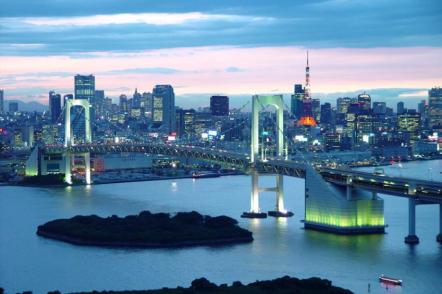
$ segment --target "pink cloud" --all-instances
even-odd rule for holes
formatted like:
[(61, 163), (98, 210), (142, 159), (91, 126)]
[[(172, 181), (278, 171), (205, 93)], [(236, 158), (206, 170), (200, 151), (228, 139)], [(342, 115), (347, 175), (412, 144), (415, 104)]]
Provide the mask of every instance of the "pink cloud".
[[(1, 85), (6, 91), (30, 88), (38, 88), (50, 90), (73, 88), (73, 77), (59, 76), (59, 72), (86, 74), (96, 74), (96, 89), (104, 89), (108, 95), (116, 96), (121, 92), (115, 89), (126, 87), (149, 91), (155, 84), (167, 83), (177, 86), (176, 94), (197, 93), (207, 93), (246, 94), (273, 92), (275, 88), (283, 92), (292, 92), (294, 83), (304, 83), (305, 54), (307, 49), (296, 47), (267, 47), (249, 48), (227, 47), (198, 47), (155, 50), (132, 53), (93, 52), (76, 56), (0, 56), (0, 77), (10, 77), (7, 84)], [(316, 49), (310, 50), (311, 83), (313, 92), (329, 92), (376, 88), (428, 88), (442, 83), (442, 48), (428, 47), (412, 47), (408, 48), (369, 48), (363, 49), (341, 48)], [(167, 74), (163, 72), (154, 72), (159, 68), (172, 69)], [(152, 69), (137, 73), (137, 69)], [(232, 67), (240, 69), (233, 71), (227, 69)]]

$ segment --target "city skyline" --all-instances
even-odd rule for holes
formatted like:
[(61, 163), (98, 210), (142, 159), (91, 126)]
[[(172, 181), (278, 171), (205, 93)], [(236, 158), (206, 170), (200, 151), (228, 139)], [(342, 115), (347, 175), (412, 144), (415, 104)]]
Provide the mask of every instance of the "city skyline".
[[(362, 10), (356, 1), (318, 1), (307, 4), (296, 1), (284, 1), (278, 5), (270, 5), (263, 1), (255, 1), (252, 9), (246, 1), (218, 3), (151, 3), (148, 8), (137, 1), (128, 1), (124, 8), (113, 0), (106, 5), (89, 5), (85, 2), (56, 2), (47, 0), (44, 8), (34, 4), (24, 5), (19, 1), (5, 7), (0, 16), (0, 22), (3, 26), (0, 61), (2, 65), (0, 87), (5, 89), (5, 98), (47, 103), (47, 93), (51, 90), (62, 93), (72, 93), (72, 76), (76, 74), (93, 74), (98, 77), (97, 88), (105, 90), (107, 95), (114, 98), (123, 93), (129, 93), (134, 89), (149, 89), (156, 84), (172, 84), (176, 90), (177, 98), (195, 95), (250, 95), (258, 93), (291, 93), (292, 85), (303, 80), (306, 49), (310, 51), (312, 94), (378, 89), (408, 88), (403, 97), (425, 98), (428, 94), (421, 91), (439, 85), (442, 78), (440, 23), (437, 16), (441, 8), (435, 0), (422, 7), (415, 5), (415, 1), (382, 3), (365, 3)], [(355, 22), (351, 29), (333, 30), (344, 25), (346, 20)], [(286, 11), (298, 11), (299, 15), (289, 15)]]

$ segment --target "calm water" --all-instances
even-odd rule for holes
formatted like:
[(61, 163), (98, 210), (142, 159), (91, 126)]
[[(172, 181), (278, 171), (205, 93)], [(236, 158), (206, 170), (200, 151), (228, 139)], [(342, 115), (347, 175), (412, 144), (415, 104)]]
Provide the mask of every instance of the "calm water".
[[(225, 214), (238, 219), (241, 213), (249, 208), (250, 180), (246, 175), (211, 179), (142, 182), (53, 189), (9, 187), (0, 187), (0, 285), (10, 293), (31, 289), (36, 293), (57, 289), (61, 291), (139, 289), (182, 286), (188, 286), (192, 280), (203, 276), (217, 283), (230, 283), (236, 280), (251, 282), (257, 279), (266, 279), (289, 275), (300, 277), (318, 276), (332, 280), (335, 285), (348, 288), (357, 293), (367, 293), (368, 283), (371, 283), (371, 293), (388, 293), (376, 280), (381, 273), (404, 279), (404, 287), (387, 290), (394, 293), (442, 293), (442, 247), (435, 240), (438, 229), (438, 209), (436, 205), (418, 206), (417, 211), (417, 233), (421, 241), (417, 247), (410, 247), (402, 242), (407, 232), (407, 200), (402, 198), (385, 196), (385, 218), (389, 226), (385, 235), (363, 236), (338, 236), (330, 234), (303, 230), (300, 221), (304, 216), (304, 180), (295, 178), (285, 178), (286, 207), (295, 213), (294, 217), (287, 220), (279, 220), (272, 218), (261, 220), (250, 220), (240, 219), (240, 225), (253, 231), (255, 239), (254, 243), (215, 248), (203, 247), (183, 249), (158, 249), (154, 250), (81, 247), (42, 238), (35, 234), (37, 226), (52, 219), (70, 217), (77, 214), (122, 215), (137, 213), (143, 210), (171, 212), (197, 210), (205, 214), (216, 215)], [(403, 164), (402, 170), (396, 167), (384, 168), (388, 173), (413, 174), (441, 181), (442, 161)], [(274, 195), (265, 192), (261, 198), (261, 208), (266, 211), (274, 207)], [(273, 177), (264, 177), (261, 186), (273, 185)]]

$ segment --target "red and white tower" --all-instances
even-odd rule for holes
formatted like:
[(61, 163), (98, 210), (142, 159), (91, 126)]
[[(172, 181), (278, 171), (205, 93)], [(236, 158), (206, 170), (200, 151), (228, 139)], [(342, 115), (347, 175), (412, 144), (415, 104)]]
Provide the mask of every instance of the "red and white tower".
[(306, 73), (306, 79), (304, 93), (304, 99), (311, 99), (310, 86), (310, 73), (309, 64), (309, 60), (308, 49), (307, 51), (307, 56)]

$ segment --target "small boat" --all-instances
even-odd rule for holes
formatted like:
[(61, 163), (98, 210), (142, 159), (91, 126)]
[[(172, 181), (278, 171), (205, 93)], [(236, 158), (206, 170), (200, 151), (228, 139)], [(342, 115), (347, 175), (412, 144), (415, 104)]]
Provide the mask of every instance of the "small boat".
[(219, 173), (209, 172), (196, 172), (192, 173), (192, 178), (196, 179), (203, 178), (209, 178), (220, 177), (220, 175)]
[(379, 281), (383, 283), (386, 283), (394, 285), (402, 285), (402, 280), (394, 278), (388, 277), (387, 277), (382, 274), (379, 278)]

